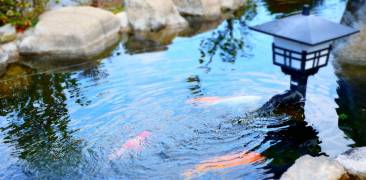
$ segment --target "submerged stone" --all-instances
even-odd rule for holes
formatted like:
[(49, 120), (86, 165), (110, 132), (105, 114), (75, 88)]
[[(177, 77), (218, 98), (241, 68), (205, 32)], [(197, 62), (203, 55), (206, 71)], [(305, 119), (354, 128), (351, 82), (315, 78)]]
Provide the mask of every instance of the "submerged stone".
[[(31, 74), (32, 70), (28, 67), (16, 64), (12, 64), (5, 68), (7, 70), (2, 72), (0, 68), (0, 97), (9, 95), (20, 90), (25, 89), (31, 84), (31, 76), (28, 75)], [(0, 67), (1, 69), (1, 64)]]
[(334, 180), (345, 179), (348, 177), (347, 173), (343, 167), (336, 161), (324, 156), (316, 157), (308, 156), (310, 155), (305, 155), (298, 159), (293, 166), (292, 166), (281, 176), (281, 180)]
[(366, 147), (361, 147), (363, 148), (355, 148), (348, 151), (340, 155), (336, 158), (336, 162), (337, 161), (344, 166), (350, 175), (359, 179), (366, 179)]
[(117, 43), (120, 37), (120, 20), (112, 13), (104, 10), (90, 7), (67, 7), (47, 12), (40, 16), (38, 24), (32, 29), (28, 30), (20, 41), (19, 46), (20, 53), (22, 56), (35, 57), (38, 59), (89, 59), (94, 58)]

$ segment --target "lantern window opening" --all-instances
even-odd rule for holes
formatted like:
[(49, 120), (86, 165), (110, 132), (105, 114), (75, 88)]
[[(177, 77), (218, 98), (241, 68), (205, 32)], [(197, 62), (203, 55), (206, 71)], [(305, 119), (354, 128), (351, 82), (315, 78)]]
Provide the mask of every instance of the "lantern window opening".
[(328, 63), (329, 58), (331, 50), (331, 45), (327, 48), (320, 49), (320, 50), (313, 51), (307, 52), (309, 51), (304, 51), (300, 52), (281, 47), (277, 46), (273, 42), (273, 63), (276, 65), (289, 68), (294, 69), (298, 71), (309, 71), (307, 70), (323, 67), (327, 65)]

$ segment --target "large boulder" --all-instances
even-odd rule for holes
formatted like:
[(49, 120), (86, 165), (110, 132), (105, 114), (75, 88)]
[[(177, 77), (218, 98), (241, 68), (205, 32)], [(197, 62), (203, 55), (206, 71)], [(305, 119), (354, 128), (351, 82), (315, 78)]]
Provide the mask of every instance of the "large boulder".
[(353, 177), (357, 177), (359, 179), (366, 179), (366, 147), (362, 147), (364, 148), (358, 148), (352, 149), (340, 155), (335, 159), (346, 168), (347, 172), (353, 176)]
[(349, 1), (345, 12), (342, 18), (342, 24), (348, 25), (358, 29), (360, 29), (360, 33), (352, 36), (349, 38), (344, 40), (340, 40), (335, 43), (335, 52), (336, 58), (338, 62), (347, 64), (366, 65), (366, 0), (359, 0), (355, 1)]
[(282, 175), (281, 180), (337, 180), (349, 177), (348, 176), (346, 170), (336, 161), (324, 156), (317, 157), (313, 157), (306, 155), (298, 159), (293, 166), (292, 166)]
[(15, 40), (17, 36), (15, 27), (9, 24), (5, 25), (0, 27), (0, 44)]
[(94, 58), (100, 55), (101, 53), (110, 48), (118, 42), (120, 37), (120, 21), (117, 16), (107, 11), (91, 7), (67, 7), (47, 12), (39, 17), (39, 21), (35, 28), (28, 30), (20, 41), (19, 46), (20, 54), (23, 56), (34, 56), (38, 59), (60, 59), (64, 60), (77, 59), (87, 59)]
[(186, 28), (188, 25), (187, 21), (180, 15), (176, 8), (171, 0), (126, 0), (126, 10), (128, 19), (131, 26), (134, 30), (143, 31), (155, 31), (160, 30), (164, 28)]

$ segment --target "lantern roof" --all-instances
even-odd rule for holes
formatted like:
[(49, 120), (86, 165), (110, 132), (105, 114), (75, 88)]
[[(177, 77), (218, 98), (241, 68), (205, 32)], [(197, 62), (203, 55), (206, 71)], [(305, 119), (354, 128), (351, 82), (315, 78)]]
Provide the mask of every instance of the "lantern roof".
[(309, 13), (308, 7), (304, 7), (303, 13), (265, 23), (257, 26), (250, 27), (250, 29), (270, 35), (310, 46), (314, 46), (331, 41), (354, 34), (359, 32), (359, 30), (327, 20), (317, 16), (311, 15)]

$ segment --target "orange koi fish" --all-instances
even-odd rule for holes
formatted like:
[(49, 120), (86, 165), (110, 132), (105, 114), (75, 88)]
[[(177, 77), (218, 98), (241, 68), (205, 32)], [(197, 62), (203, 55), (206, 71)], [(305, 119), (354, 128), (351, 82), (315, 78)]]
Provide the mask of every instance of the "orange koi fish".
[(245, 165), (261, 161), (265, 159), (265, 157), (258, 153), (254, 152), (241, 152), (239, 153), (231, 154), (213, 158), (205, 161), (195, 166), (195, 168), (184, 173), (183, 176), (187, 179), (191, 179), (193, 176), (198, 174), (216, 170), (223, 169)]
[(109, 160), (114, 160), (120, 158), (126, 151), (131, 150), (137, 151), (141, 151), (143, 147), (143, 144), (146, 142), (147, 138), (151, 136), (151, 132), (147, 131), (143, 131), (133, 138), (128, 140), (120, 147), (114, 150), (108, 157)]
[(237, 96), (221, 97), (213, 96), (211, 97), (201, 97), (188, 100), (187, 103), (192, 104), (196, 103), (209, 105), (224, 104), (231, 104), (242, 103), (255, 102), (259, 101), (262, 98), (258, 96)]

